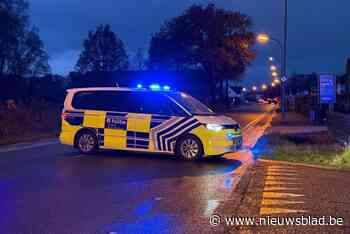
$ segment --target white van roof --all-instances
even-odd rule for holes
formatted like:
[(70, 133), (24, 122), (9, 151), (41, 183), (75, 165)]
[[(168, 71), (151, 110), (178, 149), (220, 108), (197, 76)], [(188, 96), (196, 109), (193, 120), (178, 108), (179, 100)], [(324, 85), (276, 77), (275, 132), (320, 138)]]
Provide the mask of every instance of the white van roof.
[[(67, 92), (72, 92), (89, 91), (135, 91), (136, 89), (120, 87), (89, 87), (87, 88), (77, 88), (67, 89)], [(138, 89), (141, 90), (143, 89)]]

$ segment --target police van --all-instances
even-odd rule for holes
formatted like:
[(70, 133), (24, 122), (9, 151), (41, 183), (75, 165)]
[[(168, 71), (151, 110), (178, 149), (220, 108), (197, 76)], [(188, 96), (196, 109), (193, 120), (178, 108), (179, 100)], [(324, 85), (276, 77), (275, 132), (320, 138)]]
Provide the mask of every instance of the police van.
[(239, 124), (229, 117), (217, 114), (199, 101), (186, 93), (170, 91), (168, 87), (153, 86), (153, 89), (134, 88), (84, 88), (68, 89), (62, 114), (62, 124), (60, 138), (62, 144), (74, 146), (79, 149), (81, 153), (88, 154), (95, 152), (100, 149), (107, 149), (150, 152), (175, 154), (186, 160), (195, 160), (200, 158), (220, 155), (238, 150), (242, 144), (242, 136)]

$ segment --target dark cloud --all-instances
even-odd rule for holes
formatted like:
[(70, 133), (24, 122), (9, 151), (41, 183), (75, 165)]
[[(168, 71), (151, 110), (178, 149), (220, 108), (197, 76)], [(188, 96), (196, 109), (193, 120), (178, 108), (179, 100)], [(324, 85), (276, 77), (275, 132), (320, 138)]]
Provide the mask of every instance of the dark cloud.
[[(58, 1), (38, 0), (30, 0), (33, 23), (39, 27), (46, 46), (50, 54), (53, 71), (60, 73), (66, 73), (73, 68), (83, 41), (88, 31), (103, 23), (110, 23), (113, 29), (125, 42), (129, 51), (133, 53), (139, 48), (147, 49), (151, 34), (158, 31), (164, 20), (176, 16), (193, 3), (208, 3), (208, 1), (174, 0), (102, 0), (98, 1), (86, 0), (82, 1), (76, 0), (62, 0)], [(290, 9), (289, 26), (289, 72), (310, 72), (317, 71), (342, 72), (346, 57), (350, 55), (349, 43), (350, 39), (350, 16), (349, 12), (350, 6), (350, 0), (325, 1), (315, 0), (289, 0)], [(252, 17), (255, 31), (264, 31), (278, 38), (282, 38), (283, 32), (283, 0), (218, 0), (214, 1), (218, 6), (234, 10), (238, 10)], [(257, 47), (259, 55), (248, 72), (249, 79), (264, 81), (267, 76), (266, 63), (266, 58), (271, 55), (278, 57), (278, 47), (273, 44)]]

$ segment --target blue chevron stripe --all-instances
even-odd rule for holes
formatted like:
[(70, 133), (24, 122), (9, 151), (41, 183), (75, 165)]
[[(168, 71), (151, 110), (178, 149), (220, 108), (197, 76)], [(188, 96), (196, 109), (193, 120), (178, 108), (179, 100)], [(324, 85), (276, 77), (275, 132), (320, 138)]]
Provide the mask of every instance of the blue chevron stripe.
[(166, 151), (169, 151), (167, 147), (166, 146), (166, 141), (167, 139), (172, 137), (183, 131), (187, 131), (185, 130), (194, 124), (198, 122), (196, 119), (191, 119), (193, 120), (190, 120), (180, 127), (174, 131), (167, 134), (161, 137), (162, 141), (162, 149)]
[[(200, 126), (201, 126), (201, 123), (197, 122), (199, 123), (197, 123), (192, 126), (188, 128), (183, 132), (177, 136), (175, 136), (171, 138), (170, 137), (168, 141), (167, 142), (167, 151), (174, 151), (173, 143), (176, 142), (177, 139), (182, 135), (187, 133)], [(166, 140), (165, 141), (166, 143)]]
[(162, 148), (161, 139), (160, 137), (164, 134), (165, 134), (174, 129), (180, 125), (186, 122), (187, 120), (188, 122), (188, 118), (183, 118), (185, 119), (182, 119), (178, 121), (172, 125), (157, 133), (156, 134), (157, 142), (157, 146), (158, 150), (163, 150)]

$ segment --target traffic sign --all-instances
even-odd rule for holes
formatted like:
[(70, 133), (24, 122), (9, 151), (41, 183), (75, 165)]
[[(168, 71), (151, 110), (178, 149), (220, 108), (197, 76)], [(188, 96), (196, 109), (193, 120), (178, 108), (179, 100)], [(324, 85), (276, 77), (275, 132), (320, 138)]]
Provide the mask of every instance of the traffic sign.
[(336, 103), (336, 79), (335, 75), (331, 74), (320, 74), (319, 77), (319, 90), (319, 103), (322, 104), (332, 104)]
[(281, 77), (281, 81), (284, 82), (288, 81), (287, 80), (287, 78), (288, 77), (285, 76)]

